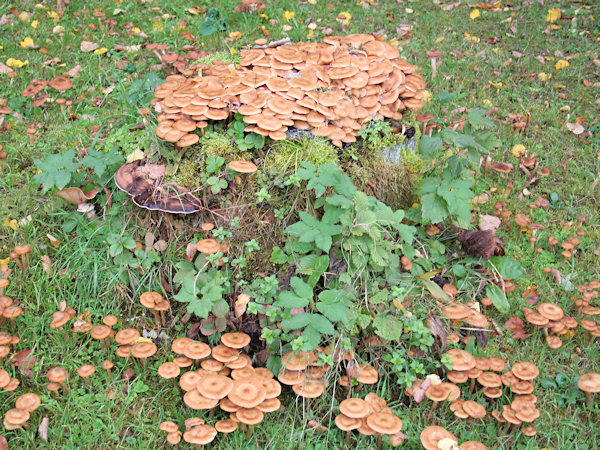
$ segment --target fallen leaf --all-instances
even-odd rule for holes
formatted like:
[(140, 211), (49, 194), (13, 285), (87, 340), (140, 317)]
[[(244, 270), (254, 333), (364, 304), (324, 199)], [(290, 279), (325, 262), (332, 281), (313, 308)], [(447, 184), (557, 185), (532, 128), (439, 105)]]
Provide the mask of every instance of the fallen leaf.
[(560, 9), (557, 7), (552, 9), (548, 10), (547, 14), (546, 19), (547, 22), (552, 23), (556, 22), (557, 20), (561, 18), (561, 14)]
[(192, 243), (188, 243), (186, 247), (186, 260), (190, 262), (192, 262), (196, 253), (197, 253), (197, 243), (193, 242)]
[(515, 316), (509, 318), (503, 327), (507, 329), (511, 332), (512, 337), (517, 340), (520, 339), (524, 339), (530, 336), (530, 335), (526, 333), (524, 328), (525, 324), (524, 324), (523, 320)]
[(82, 67), (81, 65), (77, 65), (71, 69), (67, 72), (65, 73), (71, 78), (78, 78), (80, 74), (82, 71)]
[(425, 397), (425, 393), (430, 386), (431, 382), (429, 378), (427, 378), (420, 386), (414, 389), (413, 390), (413, 397), (416, 403), (419, 403), (423, 401)]
[(501, 219), (495, 216), (485, 214), (487, 215), (480, 215), (478, 225), (480, 230), (489, 230), (494, 232), (498, 229), (501, 224)]
[(568, 61), (564, 59), (561, 59), (556, 62), (555, 67), (558, 70), (560, 70), (569, 66), (570, 65), (569, 61)]
[(29, 378), (33, 378), (33, 374), (32, 370), (37, 362), (37, 358), (31, 354), (32, 350), (30, 349), (20, 351), (11, 357), (12, 365), (14, 367), (18, 367), (21, 374)]
[(99, 192), (98, 190), (94, 189), (86, 193), (82, 189), (78, 187), (68, 187), (60, 190), (55, 194), (66, 200), (76, 205), (87, 203), (96, 196)]
[(320, 431), (324, 432), (327, 431), (327, 428), (325, 427), (320, 423), (314, 420), (309, 420), (308, 422), (308, 426), (312, 428), (312, 429), (316, 431)]
[(40, 437), (43, 441), (47, 441), (48, 439), (48, 431), (49, 421), (48, 417), (43, 417), (43, 418), (38, 428), (38, 432)]
[(578, 135), (582, 134), (585, 130), (583, 126), (581, 124), (577, 123), (567, 123), (566, 126), (566, 128), (570, 130), (573, 134)]
[(447, 335), (442, 322), (438, 318), (431, 314), (430, 314), (426, 322), (426, 326), (431, 332), (434, 336), (438, 336), (440, 339), (442, 344), (441, 347), (441, 352), (445, 351), (447, 339)]
[(162, 240), (158, 240), (154, 245), (153, 248), (159, 252), (162, 252), (166, 250), (168, 246), (167, 242), (166, 241), (161, 239)]
[(0, 74), (4, 74), (9, 73), (14, 71), (9, 67), (4, 64), (5, 63), (0, 62)]
[(83, 52), (91, 52), (97, 49), (99, 46), (98, 44), (90, 41), (82, 41), (80, 45), (80, 50)]
[(56, 239), (56, 238), (49, 234), (46, 235), (49, 240), (51, 245), (55, 248), (57, 248), (60, 246), (61, 242)]
[(481, 13), (479, 9), (475, 9), (471, 11), (470, 15), (470, 19), (476, 19), (480, 17)]
[(43, 255), (41, 258), (43, 269), (45, 273), (49, 276), (52, 276), (52, 263), (50, 257), (47, 255)]

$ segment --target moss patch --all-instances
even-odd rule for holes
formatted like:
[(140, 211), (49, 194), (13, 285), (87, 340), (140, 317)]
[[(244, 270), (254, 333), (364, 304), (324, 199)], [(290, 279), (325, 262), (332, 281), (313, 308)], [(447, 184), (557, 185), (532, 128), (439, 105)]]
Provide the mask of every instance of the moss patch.
[(275, 171), (279, 174), (285, 174), (294, 172), (303, 160), (317, 166), (327, 163), (339, 164), (338, 151), (328, 140), (320, 137), (312, 138), (305, 137), (299, 140), (286, 140), (276, 141), (272, 143), (265, 157), (264, 164), (266, 170)]

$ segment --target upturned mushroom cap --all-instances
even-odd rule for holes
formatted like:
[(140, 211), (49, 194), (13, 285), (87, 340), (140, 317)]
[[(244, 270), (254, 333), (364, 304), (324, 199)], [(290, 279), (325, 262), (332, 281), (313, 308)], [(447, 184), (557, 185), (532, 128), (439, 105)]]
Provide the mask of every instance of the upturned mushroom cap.
[(114, 367), (114, 364), (109, 360), (104, 360), (101, 366), (103, 370), (109, 370)]
[(118, 318), (114, 315), (110, 314), (112, 315), (107, 315), (107, 316), (103, 318), (103, 323), (107, 326), (112, 327), (118, 323)]
[(67, 372), (64, 368), (57, 366), (50, 369), (47, 374), (47, 378), (52, 382), (59, 383), (64, 382), (67, 378)]
[(14, 408), (6, 412), (4, 417), (4, 421), (10, 424), (16, 425), (20, 425), (24, 424), (28, 420), (30, 416), (29, 411), (24, 409)]
[(169, 379), (177, 377), (180, 373), (180, 367), (173, 362), (166, 362), (160, 365), (158, 369), (158, 373), (162, 378)]
[(224, 345), (217, 345), (212, 350), (212, 357), (216, 360), (224, 363), (228, 363), (238, 358), (239, 351), (231, 348)]
[(387, 402), (376, 394), (374, 393), (370, 393), (365, 396), (365, 400), (369, 405), (370, 408), (372, 413), (380, 412), (387, 406)]
[(426, 396), (431, 400), (436, 402), (441, 401), (454, 401), (460, 397), (460, 389), (455, 384), (451, 383), (444, 382), (439, 384), (429, 386), (426, 391)]
[(535, 364), (528, 362), (521, 362), (514, 365), (512, 369), (512, 373), (518, 378), (525, 381), (532, 380), (536, 378), (539, 374), (539, 370)]
[(130, 344), (140, 338), (141, 334), (138, 330), (131, 328), (126, 328), (128, 329), (123, 329), (117, 332), (115, 336), (115, 340), (118, 344), (123, 345)]
[(179, 380), (180, 387), (186, 392), (192, 390), (196, 389), (196, 385), (201, 378), (200, 374), (194, 371), (190, 371), (182, 374)]
[(472, 310), (465, 305), (458, 303), (451, 303), (443, 307), (441, 311), (443, 316), (449, 319), (454, 320), (462, 320), (468, 317)]
[(28, 245), (17, 245), (19, 246), (15, 246), (13, 251), (19, 256), (20, 256), (31, 253), (32, 252), (32, 248)]
[(378, 379), (378, 374), (376, 369), (371, 366), (367, 365), (360, 365), (357, 373), (353, 373), (352, 375), (359, 383), (366, 384), (373, 384), (377, 383)]
[(369, 427), (376, 432), (382, 434), (394, 434), (398, 432), (402, 429), (402, 421), (398, 417), (393, 414), (382, 412), (378, 412), (372, 414), (367, 417), (366, 422)]
[(279, 396), (281, 392), (281, 387), (280, 383), (276, 380), (272, 379), (262, 379), (261, 382), (266, 391), (266, 395), (265, 399), (269, 399), (274, 398)]
[(33, 412), (38, 408), (41, 403), (41, 399), (37, 394), (33, 393), (27, 393), (22, 395), (16, 400), (15, 405), (17, 409), (25, 410), (29, 412)]
[(357, 398), (350, 398), (342, 401), (339, 406), (341, 413), (346, 416), (352, 418), (360, 419), (370, 414), (370, 409), (369, 405), (365, 400)]
[(254, 378), (256, 378), (256, 376), (255, 369), (249, 366), (239, 369), (235, 369), (231, 371), (230, 376), (233, 379)]
[(174, 339), (171, 345), (171, 350), (175, 353), (182, 355), (186, 346), (190, 344), (188, 343), (194, 342), (193, 340), (187, 337), (182, 337)]
[(529, 423), (534, 421), (538, 418), (540, 414), (538, 410), (533, 403), (529, 402), (523, 402), (518, 405), (518, 409), (513, 408), (515, 412), (516, 417), (523, 422)]
[(228, 165), (229, 169), (239, 173), (243, 173), (248, 174), (253, 173), (257, 171), (257, 166), (253, 163), (249, 161), (239, 160), (231, 161)]
[(537, 430), (532, 426), (526, 426), (528, 427), (523, 427), (521, 430), (523, 434), (524, 435), (528, 437), (532, 437), (536, 435), (537, 434)]
[(150, 342), (138, 342), (132, 346), (131, 351), (131, 355), (136, 358), (147, 358), (153, 355), (157, 352), (157, 347), (154, 343)]
[(203, 424), (191, 428), (184, 432), (183, 437), (185, 441), (191, 444), (200, 445), (205, 445), (213, 441), (216, 436), (217, 432), (214, 428), (208, 425)]
[(51, 323), (50, 324), (50, 328), (53, 329), (59, 328), (66, 324), (71, 318), (70, 314), (65, 311), (59, 311), (52, 314), (53, 319)]
[(96, 370), (94, 366), (92, 365), (86, 364), (88, 365), (82, 365), (82, 366), (78, 368), (77, 372), (80, 377), (85, 378), (86, 378), (92, 375)]
[(447, 371), (446, 378), (453, 383), (464, 383), (469, 379), (468, 372), (466, 371), (457, 371), (453, 370), (448, 372)]
[(209, 254), (213, 254), (221, 251), (221, 245), (216, 239), (208, 238), (207, 239), (203, 239), (198, 242), (196, 246), (197, 250), (202, 253)]
[(231, 433), (235, 431), (238, 427), (238, 423), (230, 419), (223, 419), (225, 420), (220, 420), (215, 423), (215, 429), (220, 433)]
[(504, 371), (506, 365), (505, 361), (500, 358), (496, 357), (491, 357), (487, 360), (489, 360), (490, 366), (490, 370), (494, 371), (495, 372), (500, 372)]
[(441, 427), (437, 426), (431, 426), (426, 428), (421, 432), (420, 439), (423, 446), (426, 450), (439, 450), (438, 443), (440, 440), (448, 438), (456, 441), (456, 437), (445, 429)]
[(580, 390), (591, 393), (596, 393), (600, 392), (600, 374), (594, 372), (590, 372), (585, 374), (580, 377), (577, 384)]
[(450, 357), (452, 361), (452, 369), (455, 370), (464, 371), (469, 370), (475, 367), (476, 363), (474, 357), (469, 353), (463, 350), (457, 349), (452, 349), (448, 351), (447, 350), (446, 355)]
[(477, 378), (477, 380), (482, 386), (487, 387), (499, 387), (503, 384), (499, 375), (493, 372), (482, 372)]
[(203, 395), (208, 398), (219, 400), (227, 396), (233, 388), (234, 383), (232, 379), (221, 375), (206, 375), (201, 378), (196, 385), (196, 389)]
[(235, 349), (240, 349), (244, 347), (249, 344), (251, 339), (250, 336), (245, 333), (235, 332), (237, 333), (229, 333), (221, 335), (221, 342), (226, 346)]
[(349, 431), (360, 428), (362, 424), (362, 420), (358, 418), (352, 418), (347, 416), (342, 413), (336, 416), (335, 421), (336, 425), (340, 430), (345, 431)]
[(307, 367), (308, 363), (308, 355), (306, 352), (302, 351), (295, 353), (292, 351), (290, 351), (282, 357), (282, 367), (284, 367), (286, 371), (296, 371), (303, 370)]
[(259, 404), (256, 408), (260, 410), (265, 413), (269, 412), (273, 412), (280, 409), (281, 405), (280, 399), (276, 398), (268, 398)]
[(233, 386), (227, 396), (227, 398), (237, 405), (238, 405), (244, 408), (254, 408), (265, 400), (266, 396), (266, 391), (262, 383), (253, 379), (241, 379), (233, 381)]

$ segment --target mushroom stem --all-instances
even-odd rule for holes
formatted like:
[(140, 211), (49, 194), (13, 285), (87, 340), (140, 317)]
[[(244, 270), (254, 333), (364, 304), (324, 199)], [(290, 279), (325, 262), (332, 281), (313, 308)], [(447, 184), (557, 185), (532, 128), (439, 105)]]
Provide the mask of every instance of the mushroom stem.
[(434, 401), (433, 404), (432, 408), (431, 406), (430, 414), (434, 413), (438, 406), (438, 403), (440, 402)]
[(156, 328), (160, 328), (161, 325), (160, 318), (158, 311), (154, 310), (153, 311), (155, 320), (155, 324)]
[(100, 341), (102, 349), (106, 352), (108, 352), (109, 348), (108, 344), (107, 339), (101, 339)]
[(21, 256), (22, 270), (24, 271), (27, 269), (28, 265), (28, 253), (26, 253)]
[(475, 386), (475, 380), (476, 380), (475, 378), (471, 378), (471, 380), (469, 392), (471, 394), (473, 393)]
[(383, 435), (379, 433), (377, 433), (376, 439), (377, 449), (380, 450), (383, 448), (383, 444), (382, 437)]
[(346, 431), (345, 434), (345, 440), (348, 447), (351, 448), (351, 436), (350, 431)]
[[(252, 425), (248, 425), (245, 436), (247, 440), (251, 438), (253, 434), (253, 427)], [(212, 409), (211, 412), (215, 410), (213, 409)]]
[(434, 58), (431, 58), (432, 76), (432, 78), (435, 78), (437, 74), (437, 58), (433, 57)]
[(585, 392), (586, 398), (586, 403), (589, 407), (592, 403), (592, 393), (590, 392)]
[(160, 313), (161, 323), (163, 327), (166, 326), (166, 318), (164, 310), (161, 310)]
[(512, 425), (511, 423), (507, 421), (506, 424), (503, 429), (503, 433), (505, 433), (505, 434), (509, 432)]
[(65, 383), (63, 382), (59, 382), (59, 383), (61, 387), (65, 393), (69, 392), (69, 390)]

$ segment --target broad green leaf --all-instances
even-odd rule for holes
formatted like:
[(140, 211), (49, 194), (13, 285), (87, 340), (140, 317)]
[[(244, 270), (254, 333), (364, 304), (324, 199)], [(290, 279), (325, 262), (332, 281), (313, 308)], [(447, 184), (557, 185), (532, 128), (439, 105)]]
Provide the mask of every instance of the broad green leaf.
[(433, 136), (423, 135), (419, 141), (419, 145), (418, 149), (421, 154), (425, 155), (430, 156), (437, 152), (442, 146), (443, 142), (441, 138), (437, 136)]
[(294, 291), (299, 297), (306, 298), (313, 298), (313, 291), (311, 286), (310, 286), (298, 277), (291, 277), (290, 284)]
[(519, 262), (514, 259), (507, 256), (491, 256), (487, 265), (492, 268), (495, 267), (500, 275), (504, 279), (517, 279), (521, 277), (525, 274), (525, 269)]
[(321, 334), (320, 330), (315, 327), (311, 324), (311, 325), (307, 326), (302, 334), (302, 337), (307, 344), (306, 350), (312, 350), (316, 348), (320, 344), (321, 340)]
[(285, 329), (290, 330), (294, 330), (305, 327), (310, 323), (311, 319), (310, 314), (306, 313), (297, 314), (281, 321), (281, 326)]
[(487, 111), (484, 109), (470, 109), (468, 115), (468, 122), (475, 127), (494, 127), (494, 122), (488, 118), (483, 116)]
[(490, 298), (493, 304), (498, 311), (502, 313), (508, 313), (510, 308), (508, 300), (506, 296), (502, 290), (496, 285), (492, 284), (488, 284), (486, 288), (486, 296)]
[(320, 333), (325, 334), (331, 335), (335, 334), (335, 329), (333, 325), (327, 318), (322, 315), (318, 314), (311, 314), (310, 322), (312, 327), (316, 328)]
[(285, 264), (288, 260), (287, 256), (283, 250), (279, 247), (275, 246), (272, 250), (271, 256), (269, 260), (271, 263), (278, 264)]
[(276, 303), (277, 306), (285, 308), (301, 308), (306, 307), (309, 303), (308, 298), (304, 298), (297, 296), (294, 292), (288, 291), (282, 291), (279, 295), (279, 297)]
[(220, 299), (220, 300), (215, 301), (212, 306), (211, 310), (214, 315), (218, 317), (224, 317), (229, 313), (230, 309), (228, 304), (224, 299)]
[(422, 208), (422, 216), (425, 223), (438, 223), (443, 221), (449, 214), (446, 203), (442, 197), (434, 193), (423, 195), (421, 200)]
[(393, 316), (378, 315), (373, 321), (373, 326), (377, 335), (384, 339), (389, 340), (398, 340), (402, 334), (403, 330), (402, 324)]

